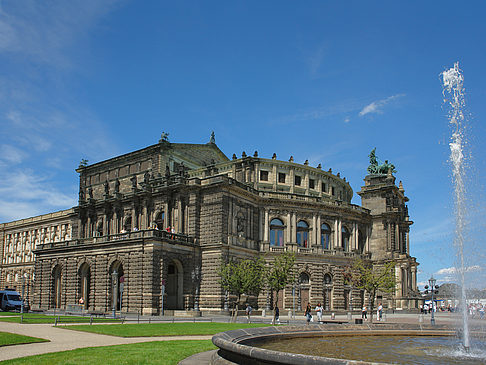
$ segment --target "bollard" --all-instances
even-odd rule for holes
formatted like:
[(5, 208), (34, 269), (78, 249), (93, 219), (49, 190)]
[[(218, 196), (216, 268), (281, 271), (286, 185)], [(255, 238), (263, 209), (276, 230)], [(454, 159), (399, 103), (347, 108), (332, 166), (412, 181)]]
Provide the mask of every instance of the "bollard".
[(148, 322), (150, 325), (151, 321), (151, 317), (149, 317)]
[(335, 313), (331, 313), (331, 320), (334, 320), (335, 318)]
[(137, 312), (137, 322), (139, 325), (140, 321), (140, 316)]
[(22, 325), (23, 321), (23, 313), (21, 316), (20, 322)]
[(90, 319), (90, 325), (92, 325), (93, 321), (93, 317), (91, 314)]
[(57, 326), (57, 317), (55, 317), (55, 321), (54, 325)]

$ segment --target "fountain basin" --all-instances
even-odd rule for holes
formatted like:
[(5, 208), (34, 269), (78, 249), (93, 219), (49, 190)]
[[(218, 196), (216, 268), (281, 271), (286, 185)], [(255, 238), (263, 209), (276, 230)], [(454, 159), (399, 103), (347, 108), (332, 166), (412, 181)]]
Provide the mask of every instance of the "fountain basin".
[(375, 360), (368, 362), (359, 360), (341, 359), (337, 358), (278, 351), (257, 347), (262, 343), (277, 339), (285, 340), (287, 339), (312, 338), (316, 340), (316, 346), (318, 345), (317, 341), (324, 336), (340, 337), (381, 336), (457, 336), (457, 331), (448, 326), (442, 326), (378, 323), (377, 324), (355, 325), (350, 324), (340, 325), (283, 326), (256, 328), (230, 331), (218, 334), (213, 337), (213, 342), (220, 350), (214, 354), (211, 363), (216, 365), (245, 364), (376, 364), (381, 362)]

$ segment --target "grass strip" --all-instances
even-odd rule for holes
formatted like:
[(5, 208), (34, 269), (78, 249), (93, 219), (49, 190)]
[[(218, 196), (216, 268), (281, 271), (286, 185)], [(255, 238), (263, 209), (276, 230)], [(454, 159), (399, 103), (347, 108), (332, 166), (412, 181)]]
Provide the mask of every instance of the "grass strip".
[(48, 340), (44, 339), (27, 336), (12, 333), (6, 332), (0, 332), (0, 347), (3, 346), (22, 344), (34, 343), (41, 342), (48, 342)]
[[(90, 323), (90, 316), (60, 316), (46, 315), (34, 313), (24, 313), (22, 319), (23, 317), (22, 323), (29, 324), (51, 323), (54, 324), (57, 317), (59, 323)], [(0, 317), (0, 322), (20, 323), (21, 319), (21, 315), (16, 315), (9, 317)], [(93, 323), (117, 322), (121, 321), (108, 318), (97, 318), (93, 317)]]
[(217, 348), (208, 340), (197, 340), (185, 341), (180, 340), (176, 341), (152, 342), (139, 343), (135, 344), (121, 345), (86, 348), (27, 357), (5, 361), (1, 364), (27, 364), (31, 365), (42, 364), (64, 364), (68, 365), (85, 364), (99, 364), (108, 365), (112, 364), (116, 365), (125, 364), (156, 364), (171, 365), (176, 364), (183, 359), (196, 353), (211, 350)]
[(237, 329), (259, 327), (270, 326), (266, 324), (262, 324), (226, 323), (220, 323), (214, 322), (202, 323), (185, 322), (181, 323), (163, 323), (141, 324), (123, 324), (101, 325), (72, 325), (64, 327), (70, 330), (75, 330), (122, 337), (143, 337), (166, 336), (197, 335), (212, 335), (220, 332)]

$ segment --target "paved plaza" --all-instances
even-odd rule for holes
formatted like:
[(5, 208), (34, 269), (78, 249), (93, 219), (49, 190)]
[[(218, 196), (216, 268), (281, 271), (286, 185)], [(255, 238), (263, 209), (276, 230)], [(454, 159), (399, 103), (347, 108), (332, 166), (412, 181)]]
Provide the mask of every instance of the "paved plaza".
[[(213, 335), (191, 336), (136, 337), (126, 338), (76, 331), (71, 331), (48, 324), (24, 324), (0, 322), (0, 331), (41, 338), (50, 340), (50, 342), (5, 346), (0, 350), (0, 361), (21, 357), (88, 347), (94, 347), (136, 343), (152, 341), (191, 340), (204, 340), (211, 339)], [(396, 313), (384, 315), (387, 323), (420, 323), (419, 314), (406, 314)], [(209, 352), (194, 355), (180, 363), (185, 365), (200, 364), (207, 364), (211, 355)], [(454, 324), (459, 316), (445, 312), (435, 314), (437, 324)], [(286, 317), (281, 317), (282, 324), (305, 325), (305, 320), (302, 315), (293, 319)], [(200, 317), (197, 321), (229, 322), (229, 316)], [(152, 323), (159, 322), (183, 322), (182, 318), (164, 317), (150, 317)], [(252, 323), (270, 323), (271, 317), (252, 316)], [(334, 320), (344, 322), (348, 320), (348, 315), (337, 315)], [(430, 315), (423, 315), (423, 323), (430, 323)], [(246, 316), (240, 316), (237, 321), (243, 323), (247, 322)], [(330, 315), (322, 316), (325, 321), (331, 320)], [(361, 315), (353, 315), (352, 320), (354, 324), (354, 318), (361, 318)], [(140, 320), (147, 321), (149, 317), (144, 317)], [(135, 321), (137, 317), (130, 318)]]

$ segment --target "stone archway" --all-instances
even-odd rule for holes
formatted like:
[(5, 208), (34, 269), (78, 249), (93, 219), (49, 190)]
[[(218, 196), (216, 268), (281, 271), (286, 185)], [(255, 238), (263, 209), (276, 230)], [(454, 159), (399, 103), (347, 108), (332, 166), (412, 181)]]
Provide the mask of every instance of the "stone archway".
[(79, 304), (82, 304), (84, 310), (89, 308), (90, 295), (89, 297), (90, 292), (91, 272), (90, 267), (88, 263), (84, 262), (80, 267), (78, 271), (79, 279)]
[[(112, 311), (114, 304), (116, 310), (121, 310), (122, 306), (122, 301), (124, 282), (124, 272), (122, 263), (118, 260), (116, 260), (110, 265), (109, 274), (109, 282), (111, 283), (109, 287), (109, 296), (108, 309)], [(113, 274), (116, 270), (116, 275)]]
[(53, 291), (52, 302), (54, 308), (61, 308), (62, 296), (62, 284), (63, 286), (62, 280), (63, 282), (62, 275), (62, 266), (58, 264), (54, 268), (52, 272), (53, 287)]
[(168, 266), (167, 279), (167, 285), (166, 289), (167, 295), (167, 309), (183, 309), (183, 267), (180, 261), (174, 259), (170, 262)]

